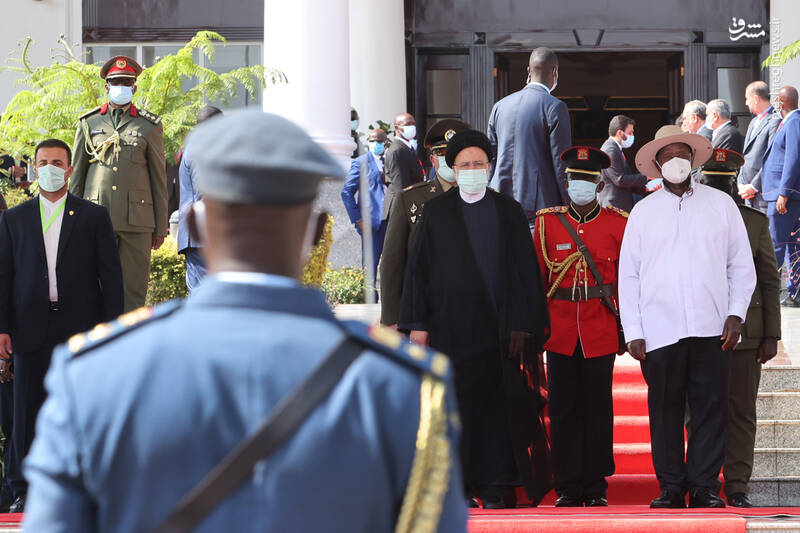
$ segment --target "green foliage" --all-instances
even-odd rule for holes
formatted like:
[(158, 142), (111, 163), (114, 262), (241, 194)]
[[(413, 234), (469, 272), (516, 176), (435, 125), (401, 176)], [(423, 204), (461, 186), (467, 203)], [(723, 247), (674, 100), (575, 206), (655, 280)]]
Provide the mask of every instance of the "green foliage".
[(327, 260), (333, 240), (333, 217), (328, 216), (326, 224), (321, 238), (318, 244), (312, 249), (308, 263), (304, 267), (301, 280), (304, 285), (321, 288), (326, 270)]
[(800, 39), (787, 45), (765, 59), (762, 63), (762, 68), (773, 66), (781, 66), (797, 57), (800, 53)]
[(167, 236), (162, 246), (151, 254), (151, 270), (146, 299), (146, 305), (151, 305), (177, 298), (184, 298), (188, 293), (185, 279), (186, 273), (185, 256), (178, 253), (176, 240), (171, 236)]
[(326, 272), (323, 279), (322, 288), (330, 305), (333, 306), (340, 304), (361, 304), (365, 303), (365, 273), (362, 268), (346, 267), (334, 270), (329, 268)]
[[(107, 101), (104, 88), (105, 82), (99, 76), (100, 65), (86, 65), (76, 57), (62, 35), (51, 66), (30, 64), (29, 52), (33, 42), (29, 37), (23, 44), (19, 56), (8, 58), (6, 67), (1, 69), (20, 73), (23, 77), (19, 83), (26, 87), (15, 95), (3, 113), (0, 123), (0, 137), (4, 142), (4, 149), (19, 158), (29, 157), (38, 141), (47, 137), (59, 138), (72, 145), (79, 116)], [(196, 114), (207, 101), (227, 103), (236, 97), (243, 87), (253, 98), (260, 86), (287, 82), (284, 73), (260, 65), (239, 68), (220, 74), (196, 64), (195, 51), (204, 54), (210, 64), (214, 60), (216, 44), (225, 43), (223, 35), (209, 31), (200, 31), (179, 52), (164, 56), (154, 65), (146, 67), (138, 79), (134, 104), (162, 117), (166, 155), (169, 161), (181, 146), (184, 135), (196, 125)], [(185, 92), (182, 87), (195, 84)]]
[[(0, 184), (0, 192), (3, 196), (6, 202), (8, 210), (30, 199), (23, 189), (15, 187), (11, 187), (5, 188)], [(5, 182), (8, 180), (0, 180), (0, 182)]]
[(368, 126), (369, 130), (378, 129), (383, 129), (390, 137), (393, 133), (392, 124), (385, 122), (381, 120), (377, 120), (373, 123)]

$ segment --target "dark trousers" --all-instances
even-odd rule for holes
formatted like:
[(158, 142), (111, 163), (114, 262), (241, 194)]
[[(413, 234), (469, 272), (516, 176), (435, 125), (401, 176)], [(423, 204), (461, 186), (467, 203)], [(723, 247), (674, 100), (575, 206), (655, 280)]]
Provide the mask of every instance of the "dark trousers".
[[(731, 351), (722, 351), (719, 337), (693, 338), (682, 339), (677, 343), (648, 352), (641, 365), (643, 374), (648, 386), (648, 402), (653, 463), (661, 488), (681, 493), (697, 488), (707, 488), (714, 492), (718, 492), (718, 476), (722, 466), (727, 424)], [(684, 428), (687, 400), (691, 416), (688, 448), (684, 455)]]
[(5, 383), (0, 383), (0, 425), (5, 440), (3, 454), (4, 474), (0, 488), (0, 501), (7, 503), (11, 503), (14, 498), (13, 491), (11, 487), (11, 481), (8, 474), (8, 466), (13, 460), (12, 434), (13, 430), (13, 381)]
[(49, 322), (43, 332), (44, 343), (39, 349), (23, 353), (15, 352), (13, 356), (14, 377), (13, 382), (13, 404), (12, 455), (9, 459), (8, 472), (9, 482), (14, 498), (25, 495), (27, 491), (27, 482), (23, 477), (21, 468), (23, 460), (29, 451), (35, 435), (36, 417), (46, 398), (44, 379), (50, 364), (53, 349), (58, 344), (65, 341), (72, 332), (67, 332), (62, 325), (61, 315), (62, 311), (50, 311)]
[(800, 300), (800, 243), (798, 243), (798, 235), (800, 231), (800, 200), (790, 199), (787, 202), (787, 213), (783, 215), (778, 214), (776, 208), (776, 202), (772, 201), (768, 203), (767, 213), (770, 223), (770, 231), (779, 268), (787, 264), (787, 289), (789, 298)]
[(613, 456), (613, 412), (612, 391), (613, 371), (616, 354), (585, 359), (579, 342), (573, 357), (548, 351), (547, 360), (551, 441), (555, 475), (555, 487), (558, 495), (579, 498), (605, 497), (607, 487), (606, 477), (613, 475), (615, 468)]
[(761, 366), (757, 361), (758, 350), (737, 350), (732, 352), (731, 359), (729, 410), (723, 472), (725, 481), (724, 490), (726, 495), (749, 492), (748, 484), (752, 474), (757, 423), (756, 410), (756, 401), (760, 380)]

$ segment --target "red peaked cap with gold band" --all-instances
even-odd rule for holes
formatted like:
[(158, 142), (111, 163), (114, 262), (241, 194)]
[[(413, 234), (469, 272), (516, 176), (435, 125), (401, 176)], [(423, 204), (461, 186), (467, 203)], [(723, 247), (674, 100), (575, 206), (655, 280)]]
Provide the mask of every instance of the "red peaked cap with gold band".
[(123, 77), (137, 78), (141, 73), (143, 69), (135, 60), (126, 56), (115, 56), (105, 62), (100, 71), (100, 77), (104, 79)]
[(739, 169), (743, 166), (745, 161), (743, 155), (733, 150), (721, 149), (714, 149), (713, 153), (710, 159), (702, 166), (701, 171), (703, 174), (716, 175), (737, 175)]
[(603, 151), (587, 146), (574, 146), (562, 152), (560, 159), (565, 162), (567, 166), (566, 171), (569, 174), (576, 173), (590, 175), (596, 177), (600, 175), (602, 169), (608, 168), (611, 164), (609, 156)]

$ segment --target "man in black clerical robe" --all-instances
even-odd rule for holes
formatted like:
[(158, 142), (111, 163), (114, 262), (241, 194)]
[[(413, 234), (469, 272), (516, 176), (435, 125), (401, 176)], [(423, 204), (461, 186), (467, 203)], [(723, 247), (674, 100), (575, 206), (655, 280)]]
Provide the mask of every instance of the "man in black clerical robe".
[(491, 145), (484, 134), (471, 130), (456, 134), (449, 142), (445, 161), (455, 172), (458, 186), (428, 202), (412, 246), (401, 301), (399, 329), (410, 331), (411, 339), (449, 355), (454, 366), (457, 397), (463, 428), (460, 452), (468, 495), (480, 498), (485, 508), (505, 508), (507, 488), (524, 486), (529, 497), (536, 505), (551, 486), (547, 446), (539, 415), (544, 402), (538, 392), (538, 358), (549, 331), (547, 309), (528, 223), (520, 204), (512, 198), (487, 188)]

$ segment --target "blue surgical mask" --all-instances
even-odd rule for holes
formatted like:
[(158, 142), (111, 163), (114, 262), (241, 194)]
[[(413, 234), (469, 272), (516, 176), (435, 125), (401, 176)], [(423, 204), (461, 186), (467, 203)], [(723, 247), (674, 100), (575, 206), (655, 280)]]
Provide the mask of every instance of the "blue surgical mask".
[(116, 85), (110, 85), (108, 89), (108, 94), (109, 98), (114, 104), (122, 106), (122, 105), (126, 105), (132, 101), (133, 93), (133, 88), (128, 86)]
[(368, 144), (371, 152), (376, 155), (382, 155), (385, 151), (385, 142), (371, 141)]
[(441, 177), (445, 181), (449, 183), (455, 182), (455, 174), (452, 168), (447, 165), (445, 156), (438, 156), (438, 164), (437, 175)]
[(575, 179), (569, 181), (567, 191), (571, 200), (575, 205), (582, 206), (588, 205), (595, 200), (598, 183), (591, 182), (583, 180)]
[(628, 137), (624, 140), (623, 140), (621, 144), (622, 148), (627, 148), (631, 147), (634, 143), (634, 136), (635, 135), (631, 134), (626, 136)]
[(402, 137), (409, 141), (410, 141), (416, 137), (416, 125), (408, 125), (406, 126), (402, 126), (402, 131), (401, 133)]
[(351, 131), (356, 131), (356, 130), (359, 125), (359, 120), (357, 119), (353, 120), (351, 120)]
[(418, 143), (416, 139), (411, 139), (409, 142), (410, 145), (413, 150), (417, 150), (418, 146)]
[(457, 176), (458, 187), (467, 194), (476, 194), (485, 190), (488, 184), (488, 169), (466, 169), (464, 170), (460, 170)]
[(63, 188), (66, 182), (65, 177), (65, 170), (49, 164), (44, 166), (36, 168), (38, 179), (39, 187), (46, 192), (55, 192)]

